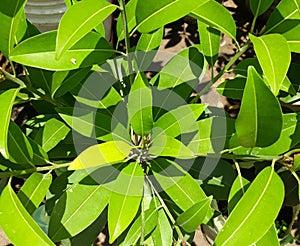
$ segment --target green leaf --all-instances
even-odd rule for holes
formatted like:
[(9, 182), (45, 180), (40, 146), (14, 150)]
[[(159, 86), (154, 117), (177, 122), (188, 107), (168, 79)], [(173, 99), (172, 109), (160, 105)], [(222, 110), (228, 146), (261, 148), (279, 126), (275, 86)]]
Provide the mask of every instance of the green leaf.
[(55, 56), (56, 31), (50, 31), (27, 39), (19, 44), (11, 53), (9, 58), (13, 61), (26, 65), (43, 69), (60, 71), (65, 70), (71, 70), (83, 67), (87, 67), (105, 62), (113, 53), (113, 51), (108, 42), (100, 35), (94, 32), (89, 33), (79, 41), (71, 48), (62, 55), (58, 61)]
[(122, 161), (128, 156), (130, 151), (132, 147), (128, 143), (121, 141), (112, 141), (94, 145), (88, 148), (81, 153), (79, 155), (76, 159), (72, 161), (72, 162), (68, 168), (68, 170), (74, 170), (92, 167), (95, 166), (100, 166), (106, 164)]
[(22, 38), (26, 31), (27, 24), (26, 23), (26, 19), (24, 11), (24, 7), (26, 3), (26, 0), (2, 0), (0, 8), (0, 20), (1, 24), (0, 35), (1, 36), (0, 43), (0, 49), (3, 54), (8, 57), (16, 42)]
[(26, 210), (27, 210), (29, 214), (32, 214), (39, 206), (43, 200), (49, 188), (52, 181), (52, 176), (50, 173), (44, 174), (37, 173), (33, 173), (26, 181), (24, 185), (23, 185), (18, 193), (18, 197)]
[(166, 0), (156, 1), (138, 0), (136, 8), (136, 19), (138, 32), (139, 31), (143, 33), (146, 32), (150, 32), (159, 28), (184, 16), (188, 14), (200, 5), (201, 5), (208, 0), (201, 0), (197, 1), (189, 0)]
[[(270, 145), (277, 141), (281, 133), (282, 127), (282, 114), (280, 105), (276, 97), (272, 93), (252, 66), (248, 68), (248, 76), (243, 96), (241, 107), (236, 123), (236, 129), (239, 142), (242, 146), (251, 148), (256, 146), (261, 147), (265, 147)], [(273, 111), (269, 111), (271, 107)]]
[(58, 71), (53, 74), (52, 82), (51, 87), (51, 95), (54, 97), (58, 97), (62, 96), (73, 89), (74, 88), (80, 83), (85, 80), (85, 79), (90, 72), (90, 67), (86, 67), (86, 68), (68, 71)]
[(273, 224), (266, 234), (254, 245), (258, 246), (262, 246), (269, 245), (280, 246), (280, 243), (277, 235), (277, 231), (275, 225), (276, 224)]
[(172, 237), (173, 235), (172, 230), (173, 232), (172, 227), (163, 209), (160, 209), (158, 212), (158, 216), (157, 223), (156, 227), (152, 234), (153, 242), (154, 240), (154, 245), (159, 246), (172, 245)]
[(265, 34), (272, 33), (278, 33), (283, 35), (286, 39), (292, 52), (300, 52), (300, 15), (299, 8), (300, 4), (299, 0), (281, 0), (277, 6), (268, 20), (266, 25)]
[(31, 67), (27, 67), (27, 68), (29, 75), (30, 80), (33, 86), (37, 89), (41, 88), (43, 90), (48, 93), (51, 92), (51, 88), (53, 72), (41, 69), (39, 69)]
[[(300, 142), (298, 137), (300, 133), (299, 130), (300, 130), (299, 126), (300, 122), (299, 122), (297, 114), (283, 114), (283, 121), (282, 130), (279, 138), (276, 142), (269, 146), (262, 148), (255, 147), (251, 150), (252, 155), (263, 156), (272, 156), (279, 155), (285, 152), (294, 147)], [(250, 148), (245, 148), (241, 147), (235, 148), (239, 146), (237, 136), (233, 135), (230, 141), (230, 148), (234, 148), (233, 153), (239, 155), (246, 155), (250, 154)]]
[(203, 55), (200, 51), (198, 46), (191, 46), (181, 51), (168, 62), (163, 68), (160, 73), (158, 85), (158, 89), (174, 88), (186, 82), (192, 88), (191, 92), (199, 83), (199, 79), (203, 74), (206, 68), (205, 60)]
[[(186, 137), (188, 141), (186, 143), (188, 147), (195, 153), (199, 155), (210, 153), (217, 153), (225, 149), (228, 144), (229, 139), (232, 135), (234, 131), (234, 123), (235, 121), (230, 118), (225, 117), (221, 117), (215, 116), (217, 117), (212, 117), (208, 118), (198, 121), (198, 132), (192, 136), (192, 139), (190, 140), (189, 136)], [(183, 136), (183, 141), (185, 144), (185, 136)]]
[(238, 99), (241, 100), (243, 95), (245, 85), (246, 81), (246, 78), (237, 76), (237, 77), (227, 80), (220, 84), (219, 84), (217, 88), (216, 87), (217, 92), (226, 97), (234, 99)]
[[(142, 224), (142, 217), (143, 216), (139, 215), (134, 222), (130, 228), (128, 232), (122, 245), (126, 245), (130, 246), (133, 245), (137, 245), (137, 243), (141, 236)], [(151, 208), (145, 211), (144, 212), (144, 220), (143, 224), (144, 226), (143, 231), (144, 229), (144, 235), (146, 236), (151, 233), (151, 232), (156, 226), (157, 225), (158, 213), (156, 209)]]
[(21, 164), (22, 165), (28, 168), (28, 166), (31, 167), (35, 167), (35, 165), (33, 162), (33, 150), (31, 145), (29, 141), (18, 126), (14, 122), (10, 122), (7, 142), (8, 146), (9, 160), (15, 163)]
[(195, 156), (193, 152), (181, 142), (178, 140), (169, 136), (165, 135), (159, 135), (161, 136), (155, 138), (152, 143), (150, 148), (149, 149), (149, 153), (150, 155), (159, 156), (164, 156), (175, 157), (181, 159), (189, 159), (194, 157)]
[(197, 124), (196, 122), (198, 118), (203, 112), (206, 106), (203, 104), (190, 104), (181, 106), (169, 111), (163, 115), (155, 122), (153, 127), (153, 131), (162, 132), (157, 134), (152, 133), (154, 139), (163, 133), (164, 134), (171, 137), (176, 137), (181, 134), (191, 132), (197, 130)]
[(118, 177), (113, 184), (113, 191), (109, 202), (108, 215), (108, 227), (110, 236), (109, 241), (111, 243), (115, 241), (126, 229), (132, 221), (136, 215), (138, 211), (143, 194), (144, 176), (144, 172), (139, 163), (135, 162), (131, 162), (121, 171)]
[(20, 89), (18, 88), (14, 88), (16, 89), (10, 89), (4, 92), (0, 95), (0, 102), (1, 100), (0, 109), (0, 130), (1, 128), (0, 135), (0, 151), (3, 156), (3, 157), (8, 158), (9, 156), (7, 144), (8, 132), (11, 114), (13, 105), (16, 97)]
[(55, 241), (57, 241), (74, 236), (79, 233), (93, 223), (105, 208), (109, 202), (110, 192), (101, 185), (89, 184), (82, 184), (78, 183), (71, 186), (59, 199), (54, 208), (50, 219), (49, 226), (49, 236)]
[(152, 108), (152, 93), (147, 80), (141, 73), (138, 73), (131, 88), (128, 98), (128, 118), (130, 122), (135, 133), (141, 136), (145, 136), (150, 133), (153, 125)]
[(185, 232), (193, 232), (198, 228), (200, 224), (204, 223), (207, 214), (210, 209), (211, 198), (207, 198), (195, 204), (190, 208), (181, 214), (180, 214), (176, 220), (176, 224), (183, 228)]
[(230, 214), (238, 202), (245, 193), (249, 187), (250, 186), (250, 182), (246, 179), (242, 177), (239, 176), (238, 175), (232, 185), (229, 195), (228, 200), (228, 213)]
[(287, 73), (291, 60), (291, 56), (289, 48), (286, 39), (282, 35), (278, 34), (273, 34), (265, 35), (260, 37), (256, 37), (250, 34), (249, 36), (254, 45), (254, 47), (256, 54), (265, 76), (266, 80), (275, 96), (277, 96), (281, 85)]
[(15, 245), (55, 245), (47, 236), (28, 213), (19, 200), (11, 187), (10, 181), (9, 183), (4, 189), (1, 194), (0, 203), (0, 226), (7, 236), (11, 242)]
[(250, 8), (254, 16), (257, 17), (264, 13), (270, 7), (274, 1), (275, 0), (251, 0), (250, 3)]
[(211, 27), (199, 21), (198, 22), (198, 26), (200, 38), (201, 46), (203, 51), (204, 57), (205, 55), (206, 60), (210, 66), (214, 66), (219, 54), (220, 42), (220, 32), (214, 28)]
[[(136, 19), (135, 15), (137, 2), (139, 0), (131, 0), (126, 4), (125, 8), (127, 20), (128, 31), (130, 32), (136, 25)], [(118, 40), (120, 41), (124, 39), (124, 32), (122, 15), (120, 14), (117, 21), (116, 31), (117, 31)]]
[(236, 172), (233, 168), (231, 164), (223, 159), (217, 160), (213, 158), (207, 158), (197, 158), (193, 160), (193, 164), (191, 167), (184, 161), (180, 163), (182, 167), (186, 167), (193, 178), (197, 180), (201, 187), (204, 191), (206, 195), (210, 196), (211, 195), (217, 200), (228, 200), (229, 191), (233, 183), (236, 176)]
[[(217, 2), (216, 1), (206, 0), (196, 9), (194, 9), (190, 15), (200, 21), (222, 32), (228, 36), (235, 40), (236, 34), (236, 26), (233, 18), (229, 11), (223, 6)], [(222, 18), (219, 17), (222, 16)]]
[(62, 122), (54, 118), (48, 120), (44, 126), (43, 130), (42, 139), (42, 148), (47, 152), (55, 147), (59, 142), (65, 138), (70, 131), (70, 129)]
[(135, 55), (134, 53), (136, 65), (138, 67), (139, 71), (146, 71), (153, 61), (154, 58), (157, 52), (153, 50), (157, 50), (160, 46), (163, 36), (164, 30), (165, 29), (161, 28), (149, 34), (147, 33), (143, 33), (139, 39), (139, 40), (135, 49)]
[[(217, 236), (215, 241), (215, 245), (250, 245), (259, 241), (259, 240), (270, 228), (273, 224), (281, 208), (284, 196), (284, 187), (281, 180), (271, 167), (268, 167), (261, 171), (258, 175), (229, 216), (227, 221)], [(260, 220), (260, 224), (256, 222)]]
[[(103, 21), (115, 10), (117, 6), (112, 4), (107, 1), (103, 0), (93, 1), (95, 0), (86, 0), (78, 3), (70, 7), (65, 13), (61, 19), (59, 25), (57, 34), (56, 49), (56, 58), (59, 58), (70, 48), (88, 33)], [(73, 17), (76, 16), (76, 18)]]
[(97, 239), (97, 238), (103, 229), (105, 225), (107, 222), (107, 212), (105, 209), (94, 222), (88, 227), (72, 238), (71, 239), (71, 245), (73, 246), (92, 245)]
[(206, 198), (206, 195), (194, 179), (187, 173), (183, 170), (174, 162), (170, 160), (159, 158), (151, 161), (151, 165), (153, 172), (155, 178), (161, 187), (176, 204), (184, 211), (185, 211), (191, 207), (195, 204)]

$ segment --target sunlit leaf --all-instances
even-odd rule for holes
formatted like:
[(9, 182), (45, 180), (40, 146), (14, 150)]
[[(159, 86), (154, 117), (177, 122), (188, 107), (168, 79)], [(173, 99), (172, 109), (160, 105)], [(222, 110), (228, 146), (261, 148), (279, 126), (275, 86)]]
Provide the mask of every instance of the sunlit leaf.
[[(265, 147), (270, 145), (277, 141), (281, 133), (282, 127), (282, 115), (281, 108), (277, 99), (269, 89), (253, 67), (248, 67), (248, 76), (243, 96), (241, 107), (236, 123), (236, 129), (239, 142), (242, 146), (251, 148), (256, 146), (261, 147)], [(272, 107), (272, 111), (268, 110)]]

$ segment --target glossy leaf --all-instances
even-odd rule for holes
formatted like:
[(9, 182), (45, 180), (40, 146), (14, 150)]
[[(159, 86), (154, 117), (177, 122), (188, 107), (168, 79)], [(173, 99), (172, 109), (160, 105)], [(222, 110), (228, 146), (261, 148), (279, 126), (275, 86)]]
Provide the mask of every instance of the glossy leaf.
[(105, 208), (107, 206), (110, 194), (111, 193), (100, 185), (95, 185), (83, 184), (77, 183), (70, 187), (60, 198), (53, 209), (49, 224), (49, 235), (54, 241), (58, 241), (62, 239), (67, 238), (74, 236), (79, 233), (93, 223)]
[(14, 122), (10, 122), (8, 136), (7, 145), (8, 143), (9, 160), (15, 163), (21, 164), (28, 167), (28, 166), (35, 167), (35, 166), (32, 160), (33, 160), (33, 150), (28, 139), (27, 138), (23, 133), (19, 127)]
[[(235, 40), (236, 34), (236, 26), (233, 18), (226, 8), (217, 2), (216, 1), (206, 0), (196, 9), (195, 9), (191, 12), (191, 16), (204, 23), (211, 27), (212, 27), (222, 32)], [(222, 18), (219, 17), (222, 16)]]
[(146, 71), (153, 61), (154, 58), (157, 52), (156, 51), (160, 46), (161, 42), (163, 38), (164, 29), (162, 28), (161, 28), (149, 34), (147, 33), (143, 33), (139, 39), (139, 40), (135, 49), (135, 55), (134, 53), (136, 65), (139, 69), (141, 71)]
[(53, 76), (51, 86), (51, 93), (53, 97), (58, 97), (62, 96), (71, 90), (84, 80), (86, 78), (90, 71), (90, 67), (86, 67), (86, 68), (68, 71), (58, 71), (53, 74)]
[(199, 226), (201, 224), (204, 222), (208, 211), (210, 207), (211, 198), (207, 198), (197, 203), (183, 213), (179, 215), (176, 221), (176, 224), (183, 228), (186, 232), (194, 232)]
[(16, 97), (20, 89), (18, 88), (14, 88), (16, 89), (10, 89), (4, 92), (0, 95), (0, 102), (1, 100), (0, 109), (0, 128), (2, 129), (0, 133), (0, 151), (2, 155), (6, 158), (10, 157), (9, 156), (7, 145), (8, 132), (11, 114), (13, 105)]
[(115, 114), (112, 114), (109, 110), (99, 109), (92, 110), (88, 109), (80, 108), (81, 107), (75, 108), (68, 107), (64, 108), (58, 108), (56, 109), (59, 114), (64, 121), (74, 130), (86, 137), (96, 138), (103, 141), (122, 140), (130, 143), (129, 135), (127, 130), (122, 123), (115, 119), (117, 122), (114, 121)]
[(112, 141), (94, 145), (88, 148), (81, 153), (79, 155), (76, 159), (72, 161), (71, 165), (68, 168), (68, 170), (74, 170), (92, 167), (95, 166), (100, 166), (105, 164), (114, 163), (119, 161), (123, 161), (129, 154), (132, 147), (127, 143), (122, 141)]
[(10, 57), (11, 60), (29, 66), (50, 70), (55, 70), (59, 71), (64, 70), (71, 70), (83, 67), (87, 67), (105, 62), (113, 53), (113, 51), (107, 41), (100, 35), (94, 32), (89, 33), (61, 56), (58, 61), (55, 56), (56, 31), (51, 31), (29, 38), (22, 42), (11, 52)]
[[(277, 141), (281, 133), (282, 127), (282, 115), (281, 108), (277, 99), (269, 89), (253, 67), (249, 67), (247, 80), (242, 101), (241, 108), (236, 121), (236, 129), (239, 142), (242, 146), (251, 148), (256, 146), (261, 147), (265, 147), (270, 145)], [(272, 111), (268, 110), (272, 107)]]
[(194, 179), (187, 173), (178, 167), (173, 161), (160, 158), (151, 161), (151, 165), (155, 178), (159, 184), (162, 188), (175, 203), (184, 211), (185, 211), (191, 207), (195, 204), (206, 198), (206, 195)]
[(266, 80), (275, 96), (277, 96), (281, 85), (287, 73), (291, 60), (291, 56), (289, 48), (286, 39), (282, 35), (278, 34), (273, 34), (265, 35), (260, 37), (256, 37), (250, 34), (250, 38), (253, 43), (256, 54), (265, 76)]
[(141, 73), (138, 73), (131, 88), (128, 98), (128, 105), (127, 103), (128, 111), (128, 118), (135, 133), (141, 136), (145, 136), (150, 133), (153, 125), (152, 108), (152, 93), (147, 80)]
[[(210, 153), (217, 153), (225, 149), (228, 144), (229, 139), (232, 135), (234, 131), (234, 123), (235, 121), (229, 118), (215, 116), (217, 117), (212, 117), (208, 118), (198, 121), (198, 131), (191, 139), (187, 135), (187, 146), (196, 154), (200, 155)], [(185, 144), (185, 138), (183, 135), (183, 141)]]
[(158, 216), (157, 223), (156, 227), (152, 234), (152, 237), (155, 245), (158, 246), (172, 245), (172, 227), (163, 209), (160, 209), (158, 212)]
[(62, 140), (66, 137), (70, 130), (64, 123), (54, 118), (46, 122), (46, 124), (44, 126), (42, 138), (42, 145), (43, 149), (47, 152), (52, 149)]
[(206, 60), (210, 66), (214, 66), (219, 54), (220, 42), (221, 37), (219, 31), (199, 21), (198, 22), (198, 26), (200, 38), (201, 46), (203, 51), (204, 57), (205, 55)]
[(233, 168), (231, 164), (223, 159), (217, 160), (213, 158), (207, 158), (198, 158), (193, 161), (193, 165), (191, 166), (185, 161), (179, 164), (184, 168), (188, 169), (188, 171), (192, 176), (192, 177), (196, 179), (207, 196), (211, 195), (217, 200), (228, 200), (228, 195), (233, 183), (236, 176), (236, 172)]
[(55, 245), (47, 236), (37, 224), (25, 209), (15, 193), (11, 187), (10, 182), (4, 189), (1, 194), (0, 205), (0, 225), (2, 229), (11, 242), (15, 245)]
[[(252, 150), (252, 155), (263, 156), (270, 156), (279, 155), (283, 153), (296, 146), (300, 142), (298, 137), (300, 128), (299, 122), (297, 114), (283, 114), (283, 124), (281, 133), (279, 138), (276, 142), (269, 146), (263, 148), (255, 147)], [(245, 148), (241, 147), (237, 148), (239, 146), (237, 136), (233, 135), (230, 141), (230, 148), (234, 148), (233, 153), (239, 155), (246, 155), (250, 154), (250, 148)]]
[(184, 16), (188, 14), (200, 5), (207, 0), (192, 1), (194, 0), (174, 0), (176, 1), (170, 0), (165, 0), (152, 2), (145, 0), (138, 0), (136, 8), (136, 19), (138, 32), (139, 31), (143, 33), (146, 32), (150, 32), (159, 28)]
[[(0, 34), (1, 38), (0, 43), (0, 49), (3, 54), (8, 57), (16, 42), (20, 40), (26, 31), (26, 19), (24, 11), (24, 7), (26, 3), (26, 0), (2, 0), (0, 8), (0, 17), (1, 27)], [(21, 32), (21, 34), (17, 32)]]
[(243, 95), (245, 85), (246, 81), (246, 78), (242, 77), (235, 77), (235, 78), (227, 80), (218, 85), (217, 89), (216, 87), (217, 92), (226, 97), (234, 99), (238, 99), (241, 100)]
[(158, 85), (158, 89), (174, 88), (184, 83), (186, 83), (191, 86), (192, 90), (196, 88), (199, 83), (199, 79), (204, 71), (206, 66), (204, 56), (200, 51), (198, 46), (192, 46), (185, 49), (180, 52), (169, 61), (163, 68), (160, 73)]
[(103, 229), (105, 225), (107, 222), (107, 212), (105, 209), (94, 222), (88, 227), (75, 236), (70, 239), (71, 243), (72, 246), (92, 245), (97, 239), (97, 238)]
[(240, 176), (237, 176), (231, 188), (228, 199), (228, 213), (230, 214), (238, 202), (245, 193), (249, 187), (250, 186), (250, 182), (246, 179)]
[[(56, 58), (59, 58), (69, 49), (82, 38), (94, 28), (101, 23), (115, 10), (117, 6), (112, 4), (107, 1), (103, 0), (93, 1), (95, 0), (86, 0), (78, 3), (70, 7), (65, 13), (61, 19), (59, 25), (57, 34), (56, 49)], [(76, 16), (76, 18), (73, 17)]]
[(26, 210), (27, 210), (29, 214), (32, 214), (39, 206), (43, 200), (49, 188), (52, 181), (52, 176), (50, 173), (44, 174), (37, 173), (33, 173), (26, 181), (24, 185), (23, 185), (18, 193), (18, 197)]
[(277, 234), (277, 230), (275, 226), (275, 224), (273, 224), (266, 234), (254, 245), (258, 246), (262, 246), (269, 245), (280, 246), (279, 238), (278, 238)]
[(132, 162), (127, 165), (120, 173), (118, 177), (115, 181), (113, 185), (114, 189), (110, 198), (108, 212), (108, 227), (110, 236), (109, 241), (110, 243), (114, 242), (129, 225), (137, 214), (143, 194), (144, 176), (143, 170), (140, 165), (136, 162)]
[(266, 26), (265, 34), (272, 33), (279, 33), (283, 35), (286, 39), (292, 52), (300, 52), (300, 15), (299, 8), (300, 4), (299, 0), (292, 0), (294, 1), (286, 0), (281, 0), (277, 6), (268, 20)]
[[(128, 232), (122, 245), (126, 245), (130, 246), (132, 245), (136, 245), (141, 236), (142, 224), (142, 219), (141, 214), (140, 216), (136, 218), (136, 219), (130, 228)], [(145, 211), (144, 212), (144, 223), (143, 221), (144, 226), (143, 231), (144, 229), (144, 235), (146, 236), (155, 228), (157, 224), (158, 214), (156, 210), (156, 209), (151, 208)]]
[(161, 136), (155, 138), (153, 141), (149, 150), (149, 154), (156, 156), (164, 156), (175, 157), (181, 159), (189, 159), (194, 157), (195, 156), (193, 152), (183, 144), (183, 143), (176, 139), (165, 135), (159, 135)]
[(254, 16), (257, 17), (264, 13), (272, 4), (275, 1), (273, 0), (251, 0), (250, 3), (250, 8)]
[[(191, 104), (187, 105), (184, 105), (177, 108), (169, 111), (163, 115), (155, 122), (153, 127), (159, 129), (153, 130), (160, 132), (162, 131), (165, 135), (172, 137), (176, 137), (181, 134), (195, 131), (197, 128), (196, 122), (198, 118), (203, 112), (205, 108), (205, 104)], [(157, 138), (161, 133), (157, 134), (153, 133), (153, 139)]]
[[(215, 245), (250, 245), (257, 242), (270, 228), (273, 224), (281, 208), (284, 196), (284, 187), (281, 180), (271, 167), (268, 167), (261, 171), (258, 175), (229, 216), (227, 221), (215, 240)], [(262, 223), (255, 223), (259, 220)]]
[[(135, 16), (137, 1), (139, 0), (131, 0), (126, 4), (125, 8), (127, 20), (128, 31), (130, 32), (136, 25), (136, 20)], [(116, 31), (117, 31), (118, 40), (120, 41), (124, 39), (124, 35), (123, 22), (122, 15), (120, 14), (117, 21)]]

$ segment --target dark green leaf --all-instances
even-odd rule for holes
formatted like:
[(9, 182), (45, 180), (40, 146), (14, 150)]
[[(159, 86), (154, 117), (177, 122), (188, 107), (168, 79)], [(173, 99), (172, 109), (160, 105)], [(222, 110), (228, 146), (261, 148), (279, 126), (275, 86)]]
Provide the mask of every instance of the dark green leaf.
[(264, 13), (272, 4), (275, 1), (273, 0), (251, 0), (250, 3), (250, 8), (254, 16), (257, 17)]
[[(248, 76), (244, 92), (240, 111), (236, 123), (236, 129), (238, 136), (238, 141), (242, 146), (251, 148), (256, 146), (261, 147), (265, 147), (270, 145), (277, 141), (281, 133), (282, 127), (282, 115), (281, 108), (277, 99), (272, 93), (252, 66), (248, 68)], [(272, 107), (272, 111), (268, 110)]]
[(11, 52), (10, 57), (11, 60), (30, 66), (50, 70), (72, 70), (81, 67), (88, 67), (95, 64), (101, 64), (113, 54), (113, 51), (107, 41), (100, 35), (94, 32), (89, 33), (79, 41), (71, 48), (63, 54), (58, 61), (55, 56), (56, 31), (50, 31), (30, 38), (22, 42)]

